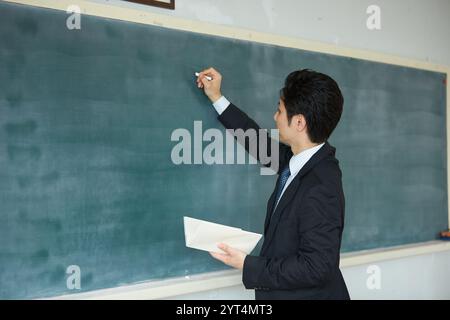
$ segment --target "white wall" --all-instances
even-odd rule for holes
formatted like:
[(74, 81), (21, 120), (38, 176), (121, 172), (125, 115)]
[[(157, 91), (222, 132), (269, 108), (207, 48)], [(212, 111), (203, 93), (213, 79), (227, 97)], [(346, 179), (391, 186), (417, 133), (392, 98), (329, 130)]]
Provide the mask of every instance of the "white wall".
[[(336, 44), (340, 46), (364, 49), (432, 62), (450, 66), (450, 43), (448, 34), (450, 29), (450, 0), (444, 0), (333, 0), (176, 0), (176, 10), (174, 11), (135, 4), (117, 0), (91, 0), (91, 1), (136, 8), (162, 14), (170, 15), (196, 21), (202, 21), (276, 34), (323, 42)], [(378, 5), (381, 9), (382, 30), (370, 31), (366, 28), (366, 8), (372, 4)]]
[(342, 271), (352, 298), (355, 299), (450, 299), (450, 251), (442, 252), (375, 263), (381, 270), (381, 290), (369, 290), (366, 283), (369, 276), (367, 272), (368, 265), (345, 268)]
[[(450, 299), (450, 251), (442, 252), (423, 255), (369, 264), (378, 266), (380, 271), (380, 289), (368, 289), (367, 284), (367, 280), (371, 275), (367, 273), (369, 265), (362, 265), (341, 269), (352, 299), (357, 300), (367, 299), (371, 300), (386, 299), (436, 299), (440, 300), (445, 299)], [(197, 300), (220, 299), (254, 299), (254, 290), (247, 290), (242, 286), (236, 286), (219, 290), (200, 292), (195, 294), (183, 295), (172, 297), (169, 299), (190, 299)]]
[[(176, 0), (176, 11), (148, 7), (116, 0), (91, 0), (97, 2), (106, 2), (112, 5), (132, 7), (191, 20), (209, 22), (264, 32), (335, 44), (341, 46), (368, 50), (396, 55), (450, 66), (450, 38), (448, 34), (450, 27), (450, 0), (336, 0)], [(353, 299), (450, 299), (450, 252), (436, 253), (382, 262), (378, 263), (382, 273), (382, 290), (368, 290), (366, 284), (367, 276), (367, 265), (342, 269), (343, 273)], [(250, 299), (254, 297), (253, 291), (246, 290), (241, 286), (177, 297), (185, 299)], [(381, 11), (382, 29), (378, 31), (369, 31), (366, 27), (366, 8), (372, 4), (380, 5)]]

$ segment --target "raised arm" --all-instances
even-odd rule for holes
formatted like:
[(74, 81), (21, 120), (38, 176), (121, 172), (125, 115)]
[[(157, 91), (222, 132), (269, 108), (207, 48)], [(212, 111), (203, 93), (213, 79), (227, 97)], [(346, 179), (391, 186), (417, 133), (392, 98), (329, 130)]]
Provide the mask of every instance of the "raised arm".
[[(287, 164), (292, 154), (290, 147), (282, 143), (274, 143), (266, 130), (260, 130), (259, 125), (244, 112), (230, 102), (222, 95), (221, 90), (222, 75), (218, 71), (213, 68), (209, 68), (199, 73), (197, 80), (197, 84), (199, 88), (203, 89), (205, 93), (213, 104), (216, 110), (219, 114), (218, 119), (227, 129), (235, 130), (235, 137), (245, 148), (249, 153), (265, 166), (275, 168), (274, 164), (261, 161), (259, 146), (261, 146), (260, 139), (265, 139), (265, 145), (267, 149), (267, 157), (272, 159), (272, 145), (279, 145), (278, 156), (279, 160), (275, 170), (278, 174)], [(242, 130), (243, 139), (239, 139), (236, 134), (236, 130)], [(248, 134), (247, 130), (251, 130), (255, 133), (254, 135)], [(210, 81), (205, 77), (210, 77)], [(256, 142), (252, 137), (256, 137)]]

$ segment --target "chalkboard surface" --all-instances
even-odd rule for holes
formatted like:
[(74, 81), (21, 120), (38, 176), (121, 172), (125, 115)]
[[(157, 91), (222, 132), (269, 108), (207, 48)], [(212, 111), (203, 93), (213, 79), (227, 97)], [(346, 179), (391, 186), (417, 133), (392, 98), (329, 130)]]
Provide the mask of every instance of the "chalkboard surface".
[(296, 69), (309, 68), (327, 73), (337, 80), (346, 98), (343, 117), (330, 143), (336, 147), (342, 170), (347, 204), (343, 252), (433, 240), (447, 225), (445, 74), (336, 56), (87, 16), (82, 16), (81, 30), (67, 30), (65, 12), (0, 3), (0, 298), (33, 298), (80, 292), (67, 289), (67, 267), (77, 265), (81, 272), (81, 291), (117, 286), (141, 281), (196, 274), (225, 268), (206, 253), (186, 248), (184, 244), (183, 219), (185, 215), (262, 233), (266, 202), (275, 184), (275, 176), (260, 176), (259, 165), (175, 165), (171, 159), (172, 148), (178, 143), (170, 140), (175, 129), (184, 128), (193, 133), (194, 121), (201, 121), (203, 132), (209, 128), (224, 130), (217, 120), (215, 111), (195, 85), (193, 73), (207, 66), (216, 66), (223, 74), (223, 93), (265, 128), (274, 128), (273, 116), (285, 75)]

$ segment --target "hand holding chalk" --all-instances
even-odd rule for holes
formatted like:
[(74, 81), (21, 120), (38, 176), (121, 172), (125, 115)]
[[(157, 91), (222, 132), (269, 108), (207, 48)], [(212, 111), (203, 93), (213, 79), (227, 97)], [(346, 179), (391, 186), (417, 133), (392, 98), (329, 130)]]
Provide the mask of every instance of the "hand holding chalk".
[[(212, 77), (208, 76), (205, 76), (206, 79), (210, 81), (212, 81)], [(195, 76), (199, 77), (200, 74), (197, 72), (196, 71)]]
[(197, 72), (194, 74), (198, 77), (197, 80), (197, 87), (203, 89), (205, 93), (208, 97), (213, 103), (219, 99), (222, 96), (221, 91), (221, 85), (222, 77), (220, 73), (213, 68), (209, 68), (201, 72)]

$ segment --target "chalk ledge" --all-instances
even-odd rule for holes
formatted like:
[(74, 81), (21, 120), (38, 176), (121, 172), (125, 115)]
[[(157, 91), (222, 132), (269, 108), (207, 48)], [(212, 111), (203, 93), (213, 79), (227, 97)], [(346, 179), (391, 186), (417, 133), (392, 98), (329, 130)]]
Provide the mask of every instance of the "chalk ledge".
[[(50, 298), (52, 300), (98, 300), (138, 300), (165, 299), (176, 296), (242, 285), (242, 272), (235, 270), (222, 271), (169, 279), (158, 281), (150, 281), (119, 287), (109, 289), (97, 290), (84, 293), (67, 295)], [(435, 253), (450, 250), (450, 242), (442, 241), (432, 241), (422, 243), (354, 252), (341, 254), (341, 259), (340, 268), (346, 268), (366, 264), (420, 255)]]

